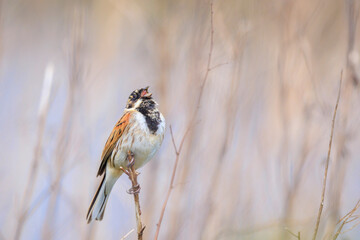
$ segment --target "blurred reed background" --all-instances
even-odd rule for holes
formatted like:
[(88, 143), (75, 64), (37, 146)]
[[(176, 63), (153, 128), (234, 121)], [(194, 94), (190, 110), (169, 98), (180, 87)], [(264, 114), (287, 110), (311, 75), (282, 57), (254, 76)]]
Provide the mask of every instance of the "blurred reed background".
[[(359, 119), (360, 115), (359, 0), (274, 0), (270, 1), (248, 0), (216, 0), (214, 4), (214, 41), (212, 65), (224, 64), (210, 71), (195, 124), (184, 143), (173, 191), (161, 226), (160, 239), (297, 239), (288, 232), (301, 233), (301, 239), (311, 239), (319, 206), (333, 110), (339, 85), (340, 73), (344, 69), (342, 93), (336, 122), (324, 211), (321, 220), (318, 239), (329, 239), (336, 232), (338, 220), (353, 208), (360, 197), (360, 136)], [(119, 239), (136, 226), (133, 197), (125, 192), (131, 187), (128, 178), (123, 176), (113, 189), (103, 221), (86, 225), (85, 215), (100, 179), (96, 177), (102, 149), (113, 126), (121, 115), (129, 94), (135, 89), (148, 85), (169, 125), (173, 128), (175, 141), (179, 144), (194, 111), (206, 68), (210, 42), (210, 6), (208, 1), (71, 0), (0, 0), (0, 160), (0, 239)], [(139, 181), (142, 187), (140, 196), (146, 239), (153, 239), (176, 157), (168, 129), (161, 150), (152, 161), (141, 170)], [(360, 231), (358, 219), (346, 225), (338, 239), (360, 239)], [(136, 239), (135, 232), (126, 239)]]

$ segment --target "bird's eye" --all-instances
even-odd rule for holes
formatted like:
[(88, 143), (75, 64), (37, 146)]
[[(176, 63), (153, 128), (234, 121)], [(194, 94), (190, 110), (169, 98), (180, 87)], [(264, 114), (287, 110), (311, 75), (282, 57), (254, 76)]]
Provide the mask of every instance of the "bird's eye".
[(130, 95), (130, 99), (137, 99), (138, 98), (138, 94), (135, 92), (134, 92)]

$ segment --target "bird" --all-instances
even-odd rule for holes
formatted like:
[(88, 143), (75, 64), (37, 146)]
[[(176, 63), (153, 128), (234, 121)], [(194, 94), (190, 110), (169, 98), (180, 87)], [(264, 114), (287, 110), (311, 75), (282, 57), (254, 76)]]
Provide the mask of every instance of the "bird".
[[(129, 97), (123, 115), (115, 125), (105, 144), (101, 157), (101, 162), (96, 176), (103, 176), (102, 180), (90, 205), (86, 218), (88, 224), (93, 220), (102, 220), (110, 193), (114, 185), (120, 176), (129, 169), (132, 164), (135, 170), (141, 167), (151, 160), (160, 147), (164, 138), (165, 130), (165, 119), (157, 107), (158, 105), (151, 95), (153, 94), (148, 91), (149, 87), (145, 87), (133, 91)], [(128, 157), (130, 152), (132, 156), (133, 162), (129, 163)]]

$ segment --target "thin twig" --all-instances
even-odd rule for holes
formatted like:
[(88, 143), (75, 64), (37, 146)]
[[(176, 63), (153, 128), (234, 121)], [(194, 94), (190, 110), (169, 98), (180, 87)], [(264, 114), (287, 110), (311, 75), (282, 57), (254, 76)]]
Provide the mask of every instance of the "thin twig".
[(173, 142), (176, 158), (174, 165), (170, 183), (165, 200), (163, 204), (161, 212), (158, 223), (157, 224), (157, 228), (155, 236), (155, 238), (153, 239), (157, 240), (158, 238), (161, 225), (164, 215), (167, 204), (172, 190), (173, 190), (174, 186), (174, 181), (176, 173), (177, 167), (179, 160), (180, 155), (183, 144), (188, 133), (190, 129), (191, 128), (188, 128), (183, 137), (180, 144), (179, 150), (177, 150), (176, 143), (175, 143), (173, 134), (171, 126), (170, 127), (170, 131)]
[(345, 231), (340, 232), (340, 234), (343, 234), (348, 232), (352, 230), (359, 225), (360, 225), (360, 221), (359, 221), (356, 223), (351, 227)]
[(207, 66), (206, 70), (202, 83), (200, 87), (200, 92), (198, 98), (196, 107), (195, 112), (193, 116), (192, 122), (193, 122), (196, 115), (195, 113), (197, 112), (200, 107), (200, 104), (202, 97), (204, 89), (204, 87), (207, 81), (209, 72), (211, 71), (211, 64), (213, 48), (213, 37), (214, 33), (213, 22), (213, 3), (211, 0), (210, 5), (210, 30), (210, 48), (208, 56)]
[(176, 144), (174, 138), (172, 128), (170, 124), (170, 130), (172, 141), (176, 155), (178, 155), (178, 152)]
[(343, 73), (341, 70), (341, 75), (340, 80), (338, 94), (336, 103), (333, 116), (331, 130), (329, 145), (324, 175), (323, 182), (322, 192), (321, 196), (321, 200), (318, 213), (317, 220), (313, 236), (313, 238), (311, 239), (315, 240), (318, 232), (321, 216), (324, 204), (325, 194), (327, 179), (328, 170), (330, 159), (331, 149), (333, 137), (335, 121), (336, 116), (339, 102), (341, 93), (342, 77)]
[(211, 68), (211, 63), (213, 48), (213, 37), (214, 33), (213, 22), (213, 3), (211, 0), (210, 5), (210, 46), (206, 70), (202, 83), (200, 87), (200, 92), (197, 101), (196, 107), (194, 112), (184, 134), (181, 140), (179, 148), (177, 148), (174, 138), (173, 133), (171, 126), (170, 127), (170, 131), (173, 144), (176, 156), (176, 157), (172, 173), (169, 187), (165, 198), (157, 225), (157, 227), (154, 239), (156, 240), (158, 239), (161, 225), (164, 215), (168, 201), (169, 201), (170, 195), (174, 187), (174, 181), (179, 160), (184, 141), (194, 122), (197, 115), (198, 110), (199, 110), (202, 97), (204, 88), (208, 78), (209, 72), (213, 69), (221, 65), (214, 66), (216, 67)]
[[(336, 240), (339, 235), (344, 232), (342, 232), (341, 232), (344, 225), (354, 220), (355, 219), (348, 221), (353, 215), (360, 206), (360, 200), (359, 200), (353, 209), (343, 217), (340, 219), (338, 223), (342, 222), (338, 229), (333, 238), (333, 240)], [(351, 228), (346, 231), (345, 232), (350, 231), (352, 229), (358, 225), (358, 223), (357, 223), (351, 227)]]
[(221, 63), (214, 66), (209, 69), (209, 71), (211, 71), (215, 69), (224, 65), (230, 64), (227, 62), (224, 63)]
[(133, 194), (134, 196), (135, 209), (135, 213), (137, 225), (137, 230), (138, 240), (142, 240), (143, 233), (145, 229), (145, 224), (144, 226), (141, 220), (141, 211), (139, 198), (140, 188), (141, 190), (139, 183), (138, 185), (137, 177), (139, 173), (135, 171), (134, 165), (133, 163), (135, 162), (133, 154), (129, 152), (128, 156), (130, 167), (126, 170), (123, 169), (124, 173), (128, 175), (132, 183), (132, 187), (128, 192), (129, 194)]
[(46, 215), (44, 220), (44, 224), (42, 228), (42, 239), (50, 239), (53, 231), (54, 233), (54, 225), (57, 212), (56, 210), (61, 192), (61, 180), (64, 177), (66, 164), (69, 158), (68, 154), (70, 154), (70, 149), (73, 144), (74, 137), (80, 128), (76, 127), (76, 120), (80, 113), (81, 106), (79, 106), (82, 95), (81, 91), (84, 86), (82, 82), (84, 75), (84, 66), (83, 51), (84, 47), (83, 28), (83, 13), (76, 8), (74, 12), (74, 23), (72, 27), (72, 40), (69, 55), (69, 72), (67, 89), (68, 93), (58, 135), (57, 137), (56, 148), (53, 155), (54, 170), (54, 174), (50, 174), (54, 182), (46, 212)]
[(120, 240), (125, 240), (134, 230), (135, 229), (131, 229), (127, 234), (123, 236)]
[(357, 220), (359, 217), (359, 215), (352, 215), (352, 216), (348, 218), (350, 219), (346, 221), (346, 223), (350, 223)]
[(53, 81), (53, 77), (54, 67), (50, 62), (45, 69), (44, 79), (40, 101), (39, 105), (38, 118), (38, 123), (37, 138), (31, 165), (29, 177), (26, 186), (25, 191), (20, 208), (20, 214), (15, 231), (14, 239), (20, 239), (24, 225), (29, 215), (29, 208), (30, 210), (29, 202), (31, 202), (38, 174), (39, 163), (43, 149), (43, 141), (46, 124), (46, 121), (49, 109), (50, 103), (50, 97), (51, 89)]
[(300, 236), (300, 232), (297, 233), (299, 234), (296, 234), (291, 231), (287, 228), (284, 229), (290, 234), (295, 237), (299, 240), (301, 239)]

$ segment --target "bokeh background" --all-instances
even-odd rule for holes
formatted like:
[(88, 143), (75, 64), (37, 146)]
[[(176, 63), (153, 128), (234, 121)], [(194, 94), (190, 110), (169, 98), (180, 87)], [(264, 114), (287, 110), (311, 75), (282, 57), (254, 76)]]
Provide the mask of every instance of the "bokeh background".
[[(343, 69), (342, 93), (336, 122), (324, 211), (322, 215), (318, 239), (328, 239), (336, 230), (338, 220), (353, 208), (360, 197), (360, 113), (359, 0), (215, 0), (213, 7), (214, 42), (211, 68), (204, 90), (199, 109), (195, 107), (206, 70), (210, 44), (210, 5), (208, 1), (70, 0), (0, 0), (0, 239), (119, 239), (136, 226), (133, 197), (125, 192), (131, 187), (127, 177), (122, 177), (113, 189), (103, 221), (87, 225), (85, 218), (88, 207), (100, 181), (96, 176), (104, 144), (113, 126), (122, 114), (128, 96), (135, 89), (148, 86), (172, 130), (178, 146), (196, 110), (194, 122), (182, 149), (173, 191), (166, 210), (159, 239), (297, 239), (288, 232), (301, 233), (301, 240), (312, 237), (319, 205), (333, 111), (339, 86), (340, 73)], [(152, 161), (142, 169), (139, 179), (142, 189), (140, 195), (146, 239), (153, 239), (176, 157), (168, 127), (163, 145)], [(360, 239), (359, 220), (346, 224), (339, 239)], [(136, 239), (135, 231), (126, 239)]]

